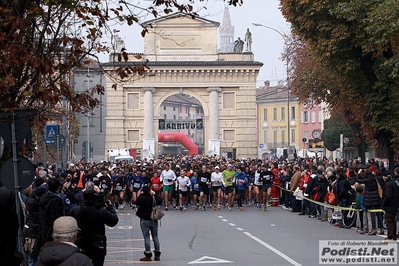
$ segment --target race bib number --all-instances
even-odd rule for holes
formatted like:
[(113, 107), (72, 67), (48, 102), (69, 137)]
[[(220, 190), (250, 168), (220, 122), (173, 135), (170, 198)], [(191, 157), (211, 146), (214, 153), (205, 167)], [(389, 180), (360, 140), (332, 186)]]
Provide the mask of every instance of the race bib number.
[(270, 175), (266, 175), (265, 177), (264, 175), (265, 180), (270, 180)]
[(158, 188), (160, 186), (157, 184), (153, 184), (153, 188)]
[(140, 183), (134, 183), (133, 187), (136, 188), (140, 188)]
[(101, 188), (103, 189), (107, 189), (109, 187), (105, 184), (101, 184)]
[(226, 180), (227, 182), (231, 182), (232, 181), (232, 177), (227, 177)]
[(245, 184), (244, 183), (244, 180), (241, 180), (241, 179), (237, 182), (241, 185)]
[(206, 183), (208, 179), (205, 177), (201, 177), (201, 182), (205, 183), (205, 181)]
[(199, 188), (199, 184), (195, 184), (194, 186), (195, 188)]
[(122, 186), (116, 186), (115, 190), (120, 191), (122, 190)]

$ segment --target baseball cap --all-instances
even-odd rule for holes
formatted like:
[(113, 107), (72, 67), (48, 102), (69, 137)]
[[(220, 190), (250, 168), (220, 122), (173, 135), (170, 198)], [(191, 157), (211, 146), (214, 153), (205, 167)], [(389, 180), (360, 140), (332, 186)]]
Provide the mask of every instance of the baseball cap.
[(232, 167), (233, 165), (232, 164), (228, 164), (228, 167)]
[(62, 216), (55, 220), (53, 226), (53, 233), (60, 234), (66, 234), (76, 232), (79, 230), (76, 219), (70, 216)]
[(216, 166), (215, 169), (220, 169), (220, 167), (218, 166)]

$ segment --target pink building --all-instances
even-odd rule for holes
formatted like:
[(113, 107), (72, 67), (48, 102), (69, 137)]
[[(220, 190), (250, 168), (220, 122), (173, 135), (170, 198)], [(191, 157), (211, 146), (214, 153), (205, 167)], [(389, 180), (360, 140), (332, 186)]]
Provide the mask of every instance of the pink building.
[[(309, 101), (300, 103), (299, 107), (300, 115), (300, 137), (301, 141), (299, 149), (302, 151), (300, 155), (304, 156), (308, 155), (313, 157), (315, 153), (309, 154), (309, 151), (311, 151), (316, 147), (315, 144), (321, 140), (321, 133), (323, 126), (324, 116), (323, 109), (320, 104), (314, 103), (313, 99), (309, 99)], [(319, 152), (318, 156), (322, 155)]]

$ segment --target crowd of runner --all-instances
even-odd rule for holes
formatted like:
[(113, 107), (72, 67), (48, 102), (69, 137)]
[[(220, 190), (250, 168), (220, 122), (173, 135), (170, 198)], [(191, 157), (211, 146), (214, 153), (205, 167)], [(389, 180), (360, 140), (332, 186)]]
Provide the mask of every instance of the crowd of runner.
[(328, 161), (326, 157), (322, 159), (308, 158), (298, 159), (294, 161), (244, 158), (238, 160), (215, 157), (197, 156), (177, 156), (175, 157), (163, 157), (128, 162), (124, 161), (89, 163), (82, 162), (70, 163), (64, 171), (50, 167), (39, 166), (33, 188), (38, 187), (49, 178), (58, 177), (61, 181), (66, 213), (73, 207), (80, 204), (80, 194), (87, 184), (93, 182), (98, 193), (110, 200), (116, 209), (134, 209), (136, 200), (142, 187), (147, 185), (163, 199), (163, 207), (165, 211), (172, 209), (183, 211), (188, 209), (204, 211), (208, 209), (219, 210), (224, 208), (230, 211), (236, 208), (241, 212), (245, 206), (253, 206), (264, 211), (270, 206), (272, 186), (279, 182), (279, 203), (284, 209), (324, 221), (336, 222), (339, 227), (346, 227), (338, 220), (334, 220), (328, 209), (317, 203), (327, 203), (343, 207), (352, 206), (359, 210), (358, 232), (372, 235), (384, 233), (383, 213), (370, 211), (374, 209), (382, 209), (382, 200), (378, 196), (378, 185), (384, 187), (383, 176), (389, 175), (396, 183), (399, 191), (399, 167), (393, 173), (389, 173), (382, 162), (371, 160), (364, 165), (355, 160), (342, 160)]

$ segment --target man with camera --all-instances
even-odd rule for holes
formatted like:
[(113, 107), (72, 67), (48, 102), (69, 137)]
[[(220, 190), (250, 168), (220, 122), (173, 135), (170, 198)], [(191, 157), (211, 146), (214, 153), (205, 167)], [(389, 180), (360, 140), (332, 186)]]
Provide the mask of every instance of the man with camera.
[(96, 193), (93, 191), (85, 191), (83, 194), (83, 202), (80, 206), (74, 207), (69, 214), (77, 220), (80, 231), (78, 232), (76, 244), (82, 251), (82, 253), (88, 256), (92, 261), (95, 266), (103, 266), (106, 253), (106, 246), (105, 225), (113, 227), (118, 223), (118, 217), (110, 202), (106, 199), (104, 194)]

